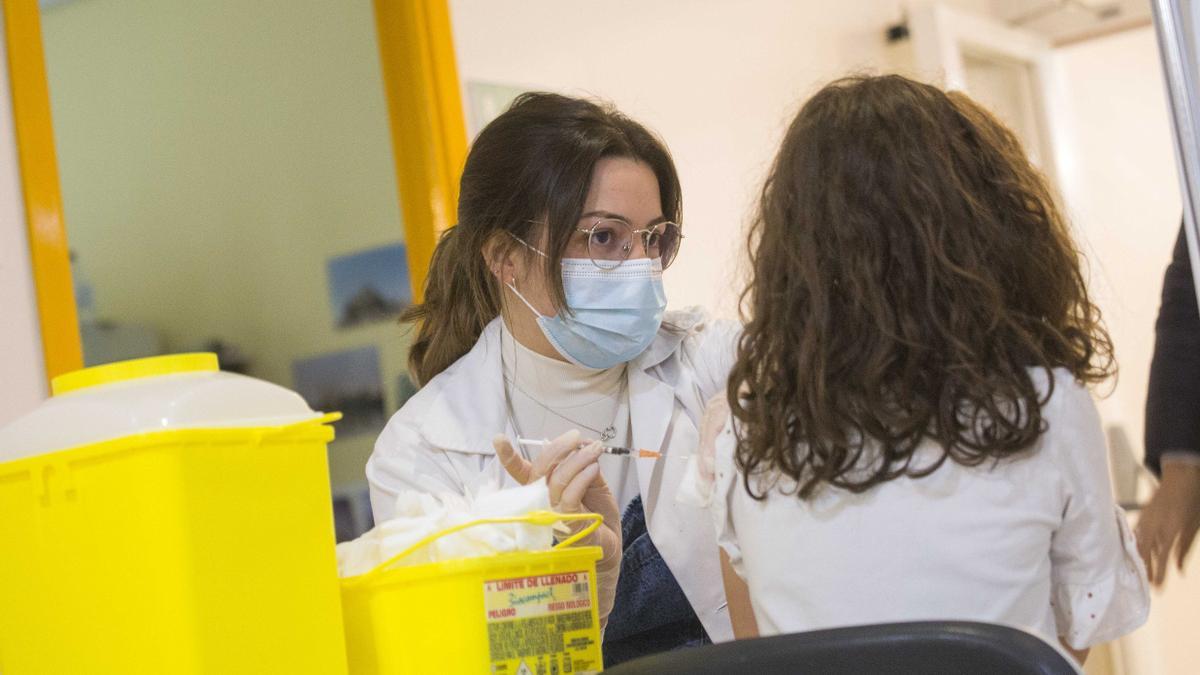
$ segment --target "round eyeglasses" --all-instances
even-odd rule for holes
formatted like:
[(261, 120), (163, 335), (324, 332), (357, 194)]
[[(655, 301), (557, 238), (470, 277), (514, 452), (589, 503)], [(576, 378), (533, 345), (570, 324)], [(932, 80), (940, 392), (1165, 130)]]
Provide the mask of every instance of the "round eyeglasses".
[[(600, 218), (589, 227), (576, 228), (582, 236), (587, 255), (598, 268), (605, 270), (615, 269), (631, 256), (634, 248), (634, 237), (640, 237), (646, 256), (651, 259), (659, 259), (663, 269), (668, 268), (676, 258), (683, 236), (680, 225), (668, 221), (638, 230), (624, 220), (609, 218)], [(578, 245), (573, 241), (571, 249)]]

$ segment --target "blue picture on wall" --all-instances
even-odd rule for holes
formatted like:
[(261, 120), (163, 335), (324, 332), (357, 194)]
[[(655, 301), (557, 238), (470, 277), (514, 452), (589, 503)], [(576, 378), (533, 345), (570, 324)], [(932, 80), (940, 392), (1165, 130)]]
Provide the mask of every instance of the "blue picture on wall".
[(296, 361), (293, 365), (293, 387), (314, 410), (325, 412), (342, 412), (344, 418), (336, 424), (340, 436), (349, 436), (361, 433), (378, 433), (386, 422), (385, 399), (381, 374), (379, 352), (375, 346), (330, 353)]
[(346, 328), (393, 319), (411, 303), (411, 290), (406, 252), (404, 244), (394, 244), (331, 259), (328, 264), (329, 287), (335, 323), (339, 328)]

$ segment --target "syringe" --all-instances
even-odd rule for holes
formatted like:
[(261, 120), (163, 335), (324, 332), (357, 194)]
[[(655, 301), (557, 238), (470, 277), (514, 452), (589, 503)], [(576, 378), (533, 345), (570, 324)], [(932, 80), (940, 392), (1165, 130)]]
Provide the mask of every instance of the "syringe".
[[(618, 456), (632, 456), (640, 458), (658, 459), (663, 456), (661, 452), (643, 449), (634, 449), (625, 447), (604, 445), (603, 448), (603, 453)], [(550, 444), (549, 440), (522, 439), (518, 438), (517, 442), (523, 445), (542, 447)], [(581, 442), (578, 447), (581, 449), (591, 444), (588, 442)]]

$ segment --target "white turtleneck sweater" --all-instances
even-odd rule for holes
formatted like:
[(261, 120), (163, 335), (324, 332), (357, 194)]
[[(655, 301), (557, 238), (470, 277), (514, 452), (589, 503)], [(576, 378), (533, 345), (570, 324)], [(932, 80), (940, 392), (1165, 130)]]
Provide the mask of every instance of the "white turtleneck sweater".
[[(624, 446), (630, 445), (628, 390), (625, 365), (599, 371), (541, 355), (520, 344), (504, 325), (501, 336), (503, 372), (515, 428), (521, 437), (529, 439), (551, 439), (576, 428), (585, 440), (600, 439), (601, 433), (612, 425), (616, 435), (606, 444)], [(639, 492), (635, 463), (628, 457), (605, 455), (599, 459), (602, 474), (610, 487), (622, 512)], [(537, 457), (541, 447), (517, 448), (529, 458)]]

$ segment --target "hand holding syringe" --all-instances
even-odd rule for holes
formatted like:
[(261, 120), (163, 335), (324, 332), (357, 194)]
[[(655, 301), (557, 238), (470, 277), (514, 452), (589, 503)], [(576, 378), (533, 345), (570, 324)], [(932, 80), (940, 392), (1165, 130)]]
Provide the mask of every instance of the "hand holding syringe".
[[(659, 459), (663, 457), (661, 452), (643, 449), (635, 449), (624, 447), (603, 445), (603, 453), (606, 454), (620, 456), (631, 456), (646, 459)], [(518, 438), (517, 442), (523, 445), (529, 446), (542, 447), (547, 445), (551, 442), (547, 440), (525, 439)], [(581, 441), (579, 446), (581, 448), (585, 447), (591, 443)], [(680, 459), (686, 459), (686, 456), (681, 456)]]
[[(538, 442), (543, 447), (535, 456), (527, 458), (518, 453), (505, 435), (498, 435), (492, 439), (497, 457), (507, 474), (522, 486), (538, 480), (546, 480), (551, 509), (563, 513), (596, 513), (602, 516), (603, 524), (593, 534), (581, 541), (581, 545), (599, 546), (603, 553), (596, 565), (598, 609), (602, 622), (613, 606), (622, 556), (621, 513), (615, 498), (603, 477), (597, 458), (605, 451), (598, 442), (581, 445), (579, 431), (572, 430), (549, 442)], [(583, 524), (574, 521), (565, 524), (575, 532)]]

